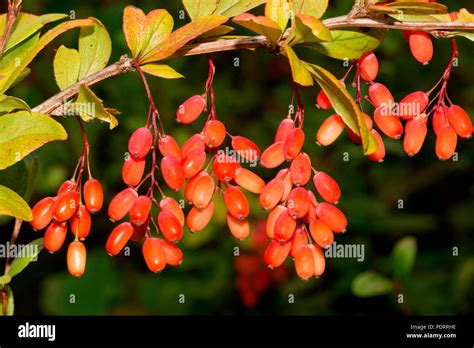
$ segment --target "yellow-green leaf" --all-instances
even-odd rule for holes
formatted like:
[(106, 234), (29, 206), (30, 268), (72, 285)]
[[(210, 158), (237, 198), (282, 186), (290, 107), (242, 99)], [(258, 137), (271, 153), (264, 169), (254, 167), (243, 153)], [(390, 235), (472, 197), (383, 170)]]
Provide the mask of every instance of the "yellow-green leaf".
[(152, 64), (148, 64), (141, 66), (141, 69), (146, 73), (159, 77), (167, 79), (185, 78), (184, 77), (184, 76), (178, 72), (168, 65), (162, 64), (156, 64), (150, 63)]
[(438, 3), (419, 2), (411, 1), (398, 1), (384, 5), (385, 7), (394, 8), (398, 10), (403, 11), (403, 13), (421, 14), (438, 13), (447, 13), (447, 8), (445, 5)]
[(234, 30), (234, 28), (229, 26), (223, 25), (221, 25), (207, 32), (200, 36), (199, 35), (199, 39), (213, 38), (217, 38), (225, 35), (229, 33)]
[(11, 112), (15, 110), (26, 110), (30, 111), (30, 107), (26, 104), (26, 102), (21, 99), (9, 96), (4, 95), (0, 95), (0, 113), (7, 113)]
[(118, 120), (113, 116), (119, 113), (119, 112), (113, 109), (105, 108), (101, 99), (97, 97), (89, 87), (85, 85), (81, 85), (79, 89), (78, 96), (75, 102), (71, 104), (68, 108), (68, 113), (77, 114), (86, 122), (89, 122), (95, 119), (97, 119), (104, 122), (109, 123), (109, 128), (111, 129), (115, 128), (118, 124)]
[(200, 1), (192, 0), (184, 0), (182, 1), (186, 11), (191, 19), (191, 20), (195, 20), (195, 19), (213, 14), (216, 9), (216, 0), (198, 0)]
[(211, 15), (212, 16), (201, 17), (194, 21), (189, 23), (173, 32), (157, 47), (146, 55), (139, 61), (143, 64), (162, 60), (171, 56), (179, 49), (189, 42), (201, 35), (221, 25), (227, 21), (227, 18), (223, 16)]
[(28, 221), (32, 221), (32, 213), (30, 208), (23, 198), (15, 192), (8, 188), (4, 186), (0, 185), (0, 215), (5, 215), (14, 217), (23, 220)]
[(141, 51), (144, 45), (144, 41), (146, 36), (146, 16), (142, 10), (134, 6), (129, 5), (125, 7), (123, 15), (123, 30), (127, 44), (132, 53), (132, 57), (137, 57)]
[(53, 63), (54, 75), (58, 86), (62, 91), (78, 81), (79, 73), (81, 65), (81, 58), (79, 52), (75, 49), (70, 49), (62, 45), (57, 51)]
[(43, 242), (44, 240), (43, 238), (39, 238), (35, 240), (24, 246), (18, 252), (25, 255), (15, 257), (11, 265), (9, 270), (8, 275), (13, 278), (24, 270), (31, 262), (36, 260), (39, 253), (43, 250), (44, 246)]
[(365, 53), (369, 51), (373, 51), (381, 42), (388, 31), (384, 29), (373, 29), (363, 32), (358, 29), (349, 30), (351, 29), (337, 30), (331, 30), (332, 41), (326, 42), (305, 43), (301, 45), (313, 49), (330, 57), (343, 60), (348, 59), (358, 59)]
[(141, 56), (146, 56), (147, 54), (155, 49), (169, 36), (172, 31), (174, 24), (173, 17), (165, 10), (160, 9), (158, 10), (154, 10), (147, 14), (146, 19), (147, 19), (146, 26), (146, 38)]
[(288, 0), (267, 0), (265, 8), (265, 16), (273, 21), (278, 25), (282, 32), (286, 29), (290, 16), (290, 6)]
[(276, 45), (282, 33), (282, 31), (278, 25), (278, 24), (273, 21), (267, 17), (263, 16), (256, 16), (252, 14), (248, 13), (244, 13), (234, 17), (232, 21), (244, 27), (257, 33), (265, 36), (274, 45)]
[[(12, 291), (10, 286), (8, 284), (7, 287), (7, 308), (6, 315), (9, 316), (13, 316), (14, 312), (14, 302), (13, 291)], [(2, 314), (3, 316), (3, 312), (2, 310)]]
[(293, 80), (297, 83), (303, 86), (309, 86), (313, 85), (313, 79), (311, 74), (306, 67), (300, 60), (295, 53), (291, 47), (285, 44), (284, 50), (289, 61), (291, 68)]
[(331, 32), (320, 20), (315, 17), (303, 14), (297, 14), (295, 17), (295, 24), (292, 35), (291, 44), (293, 45), (298, 43), (307, 42), (318, 42), (325, 41), (327, 42), (332, 40)]
[(328, 0), (292, 0), (294, 13), (296, 14), (300, 13), (312, 16), (317, 18), (321, 18), (327, 10), (328, 4)]
[(112, 46), (110, 37), (108, 31), (100, 21), (94, 18), (95, 25), (81, 28), (80, 32), (79, 41), (80, 69), (78, 79), (81, 79), (103, 69), (107, 64), (111, 54)]
[(12, 278), (8, 275), (3, 275), (1, 276), (0, 277), (0, 286), (2, 286), (6, 284), (10, 283), (11, 279)]
[(266, 0), (218, 0), (216, 9), (215, 14), (223, 15), (229, 18), (251, 10), (252, 9), (266, 3)]
[(66, 140), (67, 134), (62, 125), (49, 116), (37, 113), (31, 113), (28, 111), (20, 111), (18, 112), (5, 115), (0, 117), (0, 151), (0, 170), (5, 168), (17, 162), (30, 153), (48, 142), (56, 140)]
[(393, 14), (388, 14), (390, 17), (395, 19), (399, 21), (410, 22), (451, 22), (451, 18), (449, 14), (422, 14), (400, 13), (391, 13)]
[(474, 22), (474, 14), (469, 12), (467, 9), (463, 8), (459, 10), (458, 16), (456, 22), (466, 23), (470, 22)]
[(380, 274), (376, 272), (372, 271), (367, 271), (360, 274), (353, 279), (351, 288), (354, 295), (360, 297), (371, 297), (383, 295), (389, 293), (393, 288), (391, 280)]
[(312, 75), (315, 80), (321, 87), (324, 90), (337, 114), (341, 117), (347, 126), (354, 132), (361, 137), (363, 150), (366, 155), (373, 153), (377, 149), (377, 144), (376, 140), (370, 131), (368, 130), (359, 108), (352, 97), (335, 76), (325, 69), (319, 66), (303, 62)]

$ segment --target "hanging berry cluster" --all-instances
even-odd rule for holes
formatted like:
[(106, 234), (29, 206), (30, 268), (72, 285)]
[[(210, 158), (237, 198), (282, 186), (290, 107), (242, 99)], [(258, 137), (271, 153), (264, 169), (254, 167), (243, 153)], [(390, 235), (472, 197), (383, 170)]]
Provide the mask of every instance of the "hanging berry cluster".
[[(456, 149), (458, 137), (469, 139), (472, 135), (473, 127), (470, 117), (460, 106), (453, 103), (447, 94), (447, 87), (453, 66), (458, 56), (458, 49), (456, 40), (452, 38), (453, 53), (447, 67), (438, 82), (428, 92), (416, 91), (409, 94), (396, 103), (389, 89), (383, 84), (375, 81), (378, 74), (379, 63), (376, 56), (372, 51), (367, 53), (351, 65), (341, 82), (343, 84), (350, 71), (355, 67), (356, 72), (352, 86), (356, 89), (357, 96), (356, 100), (362, 110), (362, 100), (366, 100), (375, 108), (372, 119), (367, 113), (362, 113), (367, 127), (372, 133), (377, 142), (377, 150), (367, 157), (376, 162), (384, 161), (385, 153), (385, 148), (383, 140), (378, 131), (373, 128), (374, 121), (378, 129), (389, 138), (398, 139), (403, 138), (403, 149), (410, 157), (416, 155), (421, 149), (428, 132), (428, 120), (431, 116), (433, 131), (436, 137), (435, 154), (441, 160), (446, 160), (452, 157)], [(407, 40), (413, 56), (417, 61), (423, 64), (428, 64), (433, 55), (433, 45), (430, 37), (427, 33), (420, 31), (404, 31), (403, 35)], [(339, 115), (335, 114), (324, 120), (316, 134), (317, 143), (326, 146), (334, 142), (342, 132), (345, 126)], [(330, 101), (322, 90), (316, 97), (316, 104), (319, 108), (327, 110), (332, 107)], [(368, 95), (363, 95), (361, 91), (361, 79), (369, 84)], [(360, 138), (347, 128), (350, 139), (356, 144), (360, 144)]]
[[(84, 149), (79, 159), (72, 178), (64, 182), (59, 188), (55, 197), (46, 197), (37, 202), (32, 209), (33, 219), (30, 223), (35, 230), (42, 230), (47, 227), (44, 237), (44, 247), (51, 253), (59, 251), (64, 243), (67, 236), (68, 225), (74, 237), (74, 241), (70, 243), (67, 252), (67, 267), (72, 276), (79, 277), (84, 273), (86, 265), (86, 248), (83, 242), (89, 235), (91, 228), (91, 215), (99, 211), (103, 204), (103, 191), (100, 182), (92, 177), (89, 162), (89, 143), (81, 121), (77, 118), (81, 129), (84, 141)], [(89, 178), (82, 187), (83, 174), (86, 165)]]

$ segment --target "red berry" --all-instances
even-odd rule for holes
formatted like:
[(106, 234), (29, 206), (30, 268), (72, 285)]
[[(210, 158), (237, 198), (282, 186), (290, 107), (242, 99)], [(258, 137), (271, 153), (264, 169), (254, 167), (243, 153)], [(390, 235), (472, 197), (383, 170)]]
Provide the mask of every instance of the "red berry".
[(239, 219), (235, 218), (232, 214), (228, 213), (227, 214), (226, 219), (229, 229), (234, 237), (240, 240), (242, 240), (246, 238), (250, 233), (250, 228), (249, 223), (247, 219)]
[(226, 135), (226, 129), (224, 125), (221, 121), (217, 120), (209, 120), (204, 127), (203, 133), (205, 138), (205, 142), (208, 147), (213, 148), (217, 147), (221, 145), (225, 139)]
[(120, 253), (127, 243), (131, 238), (134, 232), (134, 228), (132, 226), (129, 222), (123, 222), (115, 227), (110, 234), (108, 238), (105, 246), (106, 250), (109, 255), (114, 256)]
[(273, 168), (277, 167), (282, 164), (285, 160), (284, 147), (284, 141), (280, 141), (274, 143), (267, 148), (262, 154), (260, 159), (260, 163), (263, 167), (268, 168)]
[(184, 173), (182, 166), (175, 157), (169, 156), (164, 156), (161, 161), (161, 172), (164, 179), (166, 183), (171, 189), (175, 190), (179, 190), (183, 186), (185, 178)]
[(424, 142), (427, 132), (427, 127), (425, 123), (421, 120), (413, 119), (408, 122), (405, 127), (405, 133), (404, 140), (403, 144), (404, 150), (410, 157), (413, 156), (419, 152)]
[(332, 105), (324, 90), (322, 90), (317, 94), (316, 101), (316, 106), (321, 109), (326, 110), (330, 109), (332, 106)]
[(162, 234), (169, 241), (175, 243), (181, 239), (183, 235), (183, 229), (177, 217), (170, 212), (166, 211), (161, 211), (158, 215), (158, 224)]
[(359, 68), (360, 74), (363, 79), (368, 82), (373, 81), (376, 77), (378, 73), (378, 60), (376, 56), (373, 52), (368, 52), (362, 56), (359, 60)]
[(297, 187), (290, 192), (287, 200), (288, 214), (295, 219), (302, 218), (308, 211), (310, 203), (309, 197), (306, 189), (301, 187)]
[(302, 226), (298, 226), (295, 231), (293, 237), (291, 241), (292, 242), (292, 246), (290, 252), (291, 257), (295, 258), (298, 248), (309, 243), (308, 235), (306, 229)]
[(241, 187), (251, 192), (256, 194), (260, 194), (265, 186), (265, 182), (258, 175), (247, 169), (243, 168), (236, 168), (235, 175), (234, 179), (237, 184)]
[(180, 148), (176, 141), (172, 136), (168, 135), (161, 135), (158, 141), (158, 147), (163, 157), (166, 156), (172, 156), (174, 157), (179, 161), (183, 160), (182, 159), (181, 149)]
[(471, 120), (467, 113), (459, 106), (454, 104), (447, 109), (447, 116), (450, 124), (457, 134), (461, 137), (466, 138), (470, 138), (472, 135), (472, 131), (473, 125)]
[(289, 210), (281, 213), (278, 217), (275, 222), (274, 231), (274, 236), (276, 241), (282, 242), (286, 242), (291, 239), (296, 228), (296, 221), (293, 217), (289, 215)]
[(433, 46), (432, 41), (430, 37), (426, 32), (422, 31), (409, 31), (408, 35), (408, 39), (411, 52), (414, 58), (419, 62), (425, 65), (429, 63), (432, 58), (433, 54)]
[(225, 204), (231, 215), (240, 220), (245, 219), (248, 215), (250, 210), (248, 201), (244, 194), (235, 186), (229, 186), (223, 193)]
[(138, 158), (142, 158), (146, 156), (150, 150), (153, 142), (153, 137), (151, 132), (147, 127), (142, 127), (135, 130), (132, 134), (129, 140), (128, 147), (129, 152), (133, 157)]
[(174, 199), (170, 197), (164, 197), (160, 202), (160, 209), (163, 211), (168, 211), (172, 213), (178, 220), (180, 222), (181, 226), (184, 226), (185, 220), (184, 214), (182, 209), (179, 203)]
[(79, 206), (79, 194), (74, 191), (70, 191), (65, 193), (60, 196), (58, 196), (55, 202), (52, 207), (53, 219), (60, 222), (68, 220), (74, 215)]
[(76, 187), (76, 184), (74, 180), (67, 180), (63, 182), (59, 189), (57, 193), (58, 196), (62, 194), (70, 191), (74, 191)]
[(118, 221), (122, 219), (126, 214), (128, 214), (138, 196), (138, 194), (135, 190), (131, 188), (127, 188), (117, 194), (111, 201), (108, 208), (108, 212), (109, 218), (113, 221)]
[(275, 142), (285, 141), (289, 134), (295, 129), (295, 125), (294, 121), (290, 118), (284, 118), (280, 123), (275, 136), (274, 142), (277, 143)]
[(328, 203), (323, 202), (316, 205), (316, 211), (317, 217), (326, 223), (330, 227), (332, 231), (336, 233), (345, 232), (347, 227), (347, 220), (344, 214), (336, 207)]
[(137, 186), (140, 182), (143, 176), (144, 171), (146, 162), (145, 158), (135, 158), (131, 156), (127, 156), (124, 162), (122, 169), (122, 178), (125, 183), (130, 186)]
[(161, 272), (166, 266), (166, 256), (159, 238), (147, 238), (144, 242), (142, 246), (142, 252), (146, 263), (148, 268), (154, 273)]
[(67, 222), (61, 222), (53, 221), (48, 227), (45, 233), (44, 238), (44, 247), (51, 253), (58, 251), (62, 246), (65, 240), (67, 233)]
[(181, 164), (183, 169), (184, 177), (186, 178), (190, 178), (196, 175), (200, 171), (206, 160), (206, 154), (204, 150), (200, 149), (195, 149), (190, 152), (187, 155), (183, 160)]
[(394, 105), (394, 99), (391, 93), (388, 88), (384, 85), (380, 83), (372, 83), (369, 88), (368, 91), (370, 99), (376, 108), (380, 106), (384, 106), (387, 110), (391, 110)]
[(375, 108), (374, 115), (374, 120), (377, 126), (383, 133), (391, 138), (395, 139), (399, 139), (403, 132), (403, 126), (399, 118), (393, 114), (392, 110), (389, 110), (383, 106)]
[(152, 204), (152, 200), (146, 196), (138, 196), (134, 202), (134, 203), (130, 210), (130, 222), (135, 225), (140, 226), (147, 222), (150, 212)]
[(91, 227), (91, 217), (89, 212), (85, 206), (81, 204), (75, 213), (69, 221), (71, 230), (74, 236), (83, 241), (89, 235)]
[(280, 179), (283, 181), (284, 187), (283, 193), (281, 198), (280, 201), (282, 202), (286, 200), (289, 194), (293, 187), (293, 183), (291, 177), (290, 168), (285, 168), (287, 169), (281, 169), (276, 176), (276, 178)]
[(277, 178), (273, 178), (270, 182), (267, 183), (259, 197), (259, 201), (261, 205), (264, 209), (271, 209), (275, 207), (280, 201), (282, 197), (284, 190), (284, 184), (282, 180)]
[(202, 96), (198, 95), (194, 95), (181, 104), (178, 108), (176, 115), (177, 121), (180, 123), (187, 124), (192, 122), (196, 120), (203, 111), (206, 105), (206, 100)]
[(330, 176), (324, 172), (318, 171), (313, 177), (313, 182), (315, 187), (319, 194), (325, 201), (329, 203), (336, 204), (339, 200), (341, 195), (341, 191), (336, 181)]
[(277, 219), (283, 212), (287, 213), (287, 207), (286, 207), (282, 205), (276, 205), (278, 206), (274, 207), (268, 216), (266, 222), (266, 232), (267, 236), (271, 239), (274, 239), (275, 224)]
[(191, 208), (186, 219), (186, 224), (189, 230), (193, 233), (198, 232), (205, 228), (210, 221), (213, 215), (214, 211), (214, 205), (212, 201), (211, 201), (208, 206), (201, 210), (199, 210), (195, 207)]
[(211, 201), (213, 197), (215, 189), (215, 182), (213, 178), (205, 172), (206, 175), (199, 176), (194, 186), (193, 191), (191, 195), (191, 201), (198, 209), (202, 209), (206, 207)]
[(205, 171), (203, 170), (197, 174), (193, 177), (189, 179), (185, 186), (184, 193), (184, 195), (187, 201), (192, 204), (194, 191), (195, 186), (198, 180), (203, 176), (208, 176), (209, 174)]
[(272, 241), (268, 246), (265, 252), (264, 256), (264, 260), (268, 267), (272, 269), (278, 267), (283, 264), (283, 263), (288, 256), (291, 249), (292, 242), (283, 243), (283, 244), (276, 241)]
[(187, 140), (183, 145), (181, 149), (181, 158), (185, 158), (189, 153), (195, 149), (198, 149), (205, 150), (205, 138), (202, 134), (196, 133)]
[(260, 155), (260, 150), (258, 146), (253, 142), (245, 137), (239, 136), (232, 136), (232, 148), (237, 152), (238, 156), (243, 158), (249, 161), (256, 161)]
[(70, 243), (67, 252), (67, 265), (69, 273), (75, 277), (81, 277), (84, 273), (86, 265), (86, 256), (87, 254), (86, 249), (83, 243), (79, 241), (74, 241)]
[(456, 148), (457, 142), (457, 135), (453, 128), (449, 125), (444, 125), (446, 126), (441, 127), (438, 133), (436, 140), (436, 146), (435, 148), (437, 157), (442, 160), (446, 160), (452, 157)]
[(84, 203), (89, 211), (89, 212), (93, 214), (101, 210), (103, 203), (103, 192), (102, 187), (99, 181), (95, 179), (90, 179), (85, 182), (83, 190), (83, 195)]
[(298, 276), (304, 280), (306, 280), (312, 277), (317, 277), (323, 274), (325, 269), (325, 258), (322, 249), (318, 246), (313, 245), (315, 244), (309, 244), (300, 247), (296, 253), (295, 260), (295, 268)]
[(183, 254), (181, 250), (175, 245), (165, 240), (161, 239), (158, 238), (159, 242), (160, 242), (164, 252), (165, 256), (166, 263), (172, 266), (177, 266), (181, 264), (183, 260)]
[(422, 114), (428, 105), (429, 101), (428, 95), (424, 92), (420, 91), (415, 92), (411, 93), (404, 97), (400, 102), (398, 106), (398, 114), (400, 118), (406, 119), (410, 119), (419, 115)]
[(371, 161), (378, 162), (383, 162), (386, 152), (383, 140), (378, 132), (374, 129), (372, 129), (371, 132), (375, 139), (377, 143), (377, 147), (376, 150), (372, 154), (368, 155), (368, 157)]
[(32, 221), (30, 221), (31, 226), (36, 230), (41, 230), (45, 228), (51, 221), (53, 217), (53, 206), (55, 202), (55, 198), (51, 197), (46, 197), (39, 201), (38, 201), (32, 209), (32, 213), (33, 217)]
[(334, 235), (331, 229), (324, 221), (318, 219), (314, 219), (310, 224), (309, 229), (314, 242), (318, 244), (320, 247), (325, 248), (333, 244), (334, 240)]
[(333, 114), (323, 121), (316, 134), (316, 140), (319, 145), (327, 146), (331, 144), (339, 137), (342, 132), (344, 128), (344, 123), (341, 117), (337, 114)]
[(283, 149), (286, 160), (292, 160), (300, 153), (303, 146), (304, 145), (305, 135), (301, 128), (296, 128), (289, 133), (284, 143)]
[(227, 182), (234, 179), (236, 170), (241, 167), (234, 157), (229, 156), (224, 154), (223, 156), (218, 154), (215, 159), (213, 165), (213, 172), (217, 179), (221, 181), (225, 181)]
[(449, 125), (448, 120), (446, 113), (448, 108), (444, 106), (437, 107), (434, 111), (432, 118), (432, 123), (433, 129), (435, 134), (438, 135), (439, 131), (443, 126), (448, 125)]
[(311, 176), (311, 161), (308, 155), (303, 152), (296, 157), (292, 162), (290, 166), (290, 174), (292, 183), (297, 186), (302, 186), (306, 185), (309, 181)]

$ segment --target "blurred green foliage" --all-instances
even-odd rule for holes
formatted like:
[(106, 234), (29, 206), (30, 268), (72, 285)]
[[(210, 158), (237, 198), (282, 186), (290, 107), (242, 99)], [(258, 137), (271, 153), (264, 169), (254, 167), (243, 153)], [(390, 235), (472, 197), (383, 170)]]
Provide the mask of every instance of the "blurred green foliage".
[[(319, 125), (331, 113), (314, 108), (315, 88), (307, 88), (301, 91), (306, 107), (305, 118), (306, 142), (305, 147), (317, 169), (325, 170), (339, 182), (343, 193), (339, 207), (347, 214), (349, 225), (348, 232), (336, 238), (337, 243), (365, 244), (365, 261), (358, 262), (354, 259), (328, 259), (326, 272), (323, 277), (304, 282), (296, 278), (292, 263), (288, 262), (289, 272), (263, 293), (254, 309), (244, 307), (235, 286), (238, 277), (234, 267), (234, 247), (239, 245), (241, 252), (254, 253), (249, 241), (240, 242), (233, 239), (225, 224), (225, 214), (221, 201), (212, 224), (198, 235), (187, 234), (181, 243), (185, 254), (183, 266), (167, 269), (160, 275), (148, 273), (138, 246), (130, 245), (130, 256), (108, 257), (103, 246), (113, 225), (103, 212), (94, 216), (91, 237), (87, 240), (88, 254), (86, 275), (80, 279), (71, 278), (66, 271), (66, 248), (53, 255), (42, 253), (11, 285), (15, 294), (15, 314), (239, 314), (243, 313), (290, 314), (398, 313), (405, 311), (397, 301), (397, 290), (383, 296), (359, 298), (351, 294), (351, 283), (358, 274), (374, 269), (384, 274), (391, 274), (392, 268), (390, 253), (396, 242), (408, 234), (415, 237), (418, 248), (413, 270), (403, 281), (404, 307), (416, 314), (474, 313), (474, 147), (472, 141), (461, 140), (458, 145), (459, 161), (437, 161), (434, 151), (434, 138), (431, 131), (421, 152), (412, 159), (404, 154), (400, 141), (386, 140), (387, 156), (383, 163), (376, 164), (364, 159), (360, 148), (354, 146), (345, 135), (329, 148), (316, 147), (313, 136)], [(284, 59), (260, 50), (227, 52), (212, 55), (217, 68), (215, 84), (218, 117), (224, 120), (229, 133), (251, 137), (262, 149), (270, 144), (279, 121), (286, 116), (291, 95), (290, 70)], [(138, 74), (128, 74), (105, 81), (91, 89), (107, 104), (121, 111), (118, 127), (110, 132), (106, 124), (95, 123), (85, 125), (91, 144), (92, 172), (103, 182), (107, 201), (122, 188), (121, 168), (129, 134), (144, 123), (149, 106)], [(428, 90), (440, 77), (451, 53), (449, 40), (435, 40), (435, 59), (427, 66), (422, 66), (413, 60), (400, 32), (392, 32), (377, 50), (380, 63), (379, 81), (389, 86), (396, 99), (416, 90)], [(109, 31), (113, 42), (112, 61), (127, 51), (121, 28), (121, 18), (124, 5), (132, 4), (147, 10), (163, 6), (174, 16), (176, 28), (188, 21), (179, 18), (180, 1), (24, 1), (24, 10), (36, 14), (53, 12), (74, 13), (77, 18), (93, 16), (101, 20)], [(206, 57), (199, 56), (174, 59), (169, 64), (184, 75), (185, 79), (168, 81), (150, 77), (151, 87), (167, 131), (175, 136), (180, 144), (191, 134), (200, 130), (203, 119), (188, 126), (178, 126), (174, 116), (177, 106), (188, 96), (202, 92), (207, 74)], [(70, 133), (67, 141), (48, 144), (36, 153), (40, 160), (38, 180), (31, 202), (55, 192), (60, 183), (71, 175), (82, 148), (81, 134), (72, 119), (60, 119)], [(76, 47), (78, 30), (61, 36), (33, 62), (30, 77), (9, 92), (34, 106), (59, 91), (54, 82), (52, 65), (55, 49), (62, 43), (69, 47)], [(474, 44), (460, 37), (459, 66), (455, 68), (449, 86), (449, 94), (453, 102), (462, 105), (474, 118), (474, 70), (472, 64)], [(346, 69), (341, 62), (313, 53), (311, 59), (341, 77)], [(351, 1), (331, 1), (326, 17), (348, 13)], [(39, 236), (26, 223), (18, 242), (27, 243)], [(0, 225), (2, 242), (10, 238), (13, 223), (9, 220)], [(253, 226), (265, 215), (258, 206), (256, 197), (247, 196), (253, 200)], [(445, 2), (455, 10), (464, 6), (473, 11), (471, 0)], [(269, 180), (275, 173), (257, 168), (257, 172)], [(295, 296), (294, 304), (287, 301), (290, 294)], [(345, 153), (349, 155), (349, 161), (342, 161)], [(26, 180), (19, 174), (18, 181)]]

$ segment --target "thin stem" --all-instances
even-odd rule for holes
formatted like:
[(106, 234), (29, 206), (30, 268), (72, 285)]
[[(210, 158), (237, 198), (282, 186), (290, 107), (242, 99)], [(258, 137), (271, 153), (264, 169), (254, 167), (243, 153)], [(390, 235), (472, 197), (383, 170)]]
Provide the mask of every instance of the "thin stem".
[(6, 22), (4, 30), (2, 35), (0, 39), (0, 56), (4, 53), (8, 40), (10, 37), (13, 27), (21, 8), (22, 0), (8, 0), (8, 10)]
[(216, 111), (215, 106), (215, 98), (213, 86), (213, 81), (215, 74), (215, 66), (209, 54), (208, 53), (207, 58), (209, 68), (208, 71), (208, 75), (205, 86), (205, 90), (206, 100), (208, 95), (210, 96), (211, 107), (210, 114), (210, 118), (214, 120), (217, 119)]

